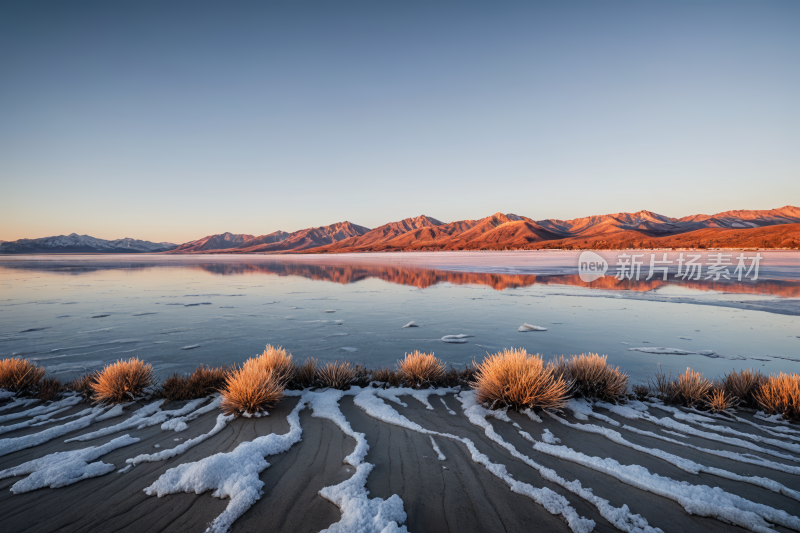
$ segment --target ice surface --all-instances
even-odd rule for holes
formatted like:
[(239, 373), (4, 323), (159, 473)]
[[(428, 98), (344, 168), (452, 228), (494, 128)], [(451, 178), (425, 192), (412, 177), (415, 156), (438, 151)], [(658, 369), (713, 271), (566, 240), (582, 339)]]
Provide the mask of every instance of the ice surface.
[(448, 343), (461, 343), (459, 344), (467, 343), (466, 338), (474, 337), (474, 335), (468, 334), (461, 334), (457, 335), (448, 335), (441, 337), (441, 341)]
[(698, 352), (675, 348), (657, 347), (635, 347), (627, 349), (630, 351), (636, 351), (644, 353), (674, 355), (694, 355), (696, 354), (708, 356), (713, 356), (717, 352), (709, 350), (698, 351)]
[(27, 475), (25, 479), (18, 481), (10, 488), (15, 495), (45, 487), (58, 488), (72, 484), (82, 480), (106, 474), (114, 470), (114, 465), (101, 462), (91, 462), (99, 457), (119, 448), (138, 442), (139, 439), (125, 435), (112, 440), (106, 444), (72, 451), (52, 453), (40, 458), (32, 460), (12, 468), (0, 471), (0, 479), (11, 477)]
[(517, 329), (519, 332), (538, 331), (547, 331), (547, 328), (539, 326), (533, 325), (527, 324), (529, 323), (525, 323)]
[(400, 329), (402, 329), (416, 327), (420, 327), (414, 322), (416, 321), (411, 321), (409, 322)]

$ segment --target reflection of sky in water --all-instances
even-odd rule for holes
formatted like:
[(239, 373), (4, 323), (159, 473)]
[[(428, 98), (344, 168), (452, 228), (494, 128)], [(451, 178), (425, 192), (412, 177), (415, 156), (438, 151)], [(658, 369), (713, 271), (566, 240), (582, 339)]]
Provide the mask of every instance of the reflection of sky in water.
[[(0, 358), (16, 354), (36, 361), (64, 379), (122, 357), (138, 356), (154, 364), (162, 375), (190, 370), (199, 364), (241, 362), (270, 343), (286, 346), (296, 358), (343, 359), (372, 366), (393, 365), (405, 352), (417, 349), (432, 352), (448, 362), (463, 364), (505, 347), (522, 347), (545, 356), (590, 352), (603, 353), (637, 379), (652, 371), (657, 363), (678, 373), (688, 365), (713, 377), (731, 368), (756, 367), (768, 372), (800, 370), (800, 363), (774, 357), (800, 359), (798, 299), (750, 293), (673, 284), (632, 287), (628, 290), (590, 289), (572, 284), (572, 278), (525, 278), (523, 273), (546, 267), (546, 274), (571, 274), (564, 256), (546, 255), (542, 268), (533, 263), (544, 255), (494, 254), (428, 254), (410, 263), (405, 254), (362, 258), (315, 258), (313, 263), (261, 258), (246, 266), (240, 258), (186, 258), (150, 261), (144, 258), (83, 258), (79, 261), (20, 262), (20, 257), (0, 263)], [(692, 351), (713, 350), (726, 358), (710, 358), (698, 355), (664, 355), (627, 351), (631, 347), (667, 347)], [(441, 343), (442, 335), (473, 334), (466, 344)], [(767, 292), (794, 292), (796, 281), (772, 285)], [(547, 332), (517, 332), (524, 322), (549, 328)], [(450, 274), (432, 270), (437, 255)], [(411, 319), (422, 327), (402, 329)], [(791, 266), (793, 257), (782, 256), (782, 262)]]

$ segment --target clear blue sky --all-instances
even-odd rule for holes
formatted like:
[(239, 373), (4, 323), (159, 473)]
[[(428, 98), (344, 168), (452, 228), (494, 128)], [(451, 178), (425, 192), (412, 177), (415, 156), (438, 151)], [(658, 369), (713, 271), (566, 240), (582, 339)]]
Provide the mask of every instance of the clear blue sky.
[(422, 213), (447, 221), (482, 217), (501, 210), (542, 220), (647, 209), (671, 216), (800, 204), (800, 2), (749, 1), (630, 2), (271, 2), (65, 1), (0, 3), (0, 240), (78, 232), (104, 238), (130, 237), (181, 242), (224, 231), (258, 234), (294, 230), (346, 220), (370, 227)]

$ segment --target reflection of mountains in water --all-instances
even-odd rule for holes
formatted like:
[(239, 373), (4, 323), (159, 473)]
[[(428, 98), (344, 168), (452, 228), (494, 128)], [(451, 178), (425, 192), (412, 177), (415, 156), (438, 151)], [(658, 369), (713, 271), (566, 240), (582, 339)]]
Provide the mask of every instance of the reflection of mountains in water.
[(457, 285), (485, 285), (497, 290), (525, 287), (538, 284), (547, 285), (571, 285), (596, 289), (646, 292), (672, 285), (699, 290), (746, 294), (771, 295), (785, 297), (800, 297), (800, 281), (764, 280), (741, 282), (718, 282), (702, 280), (619, 280), (615, 277), (607, 276), (588, 283), (582, 281), (578, 275), (538, 275), (451, 271), (409, 266), (340, 264), (319, 264), (282, 261), (273, 263), (224, 263), (199, 265), (203, 270), (222, 275), (266, 273), (282, 276), (299, 276), (311, 279), (347, 284), (370, 278), (377, 278), (387, 282), (422, 288), (426, 288), (441, 283), (449, 283)]
[(712, 291), (739, 294), (768, 295), (791, 298), (800, 298), (800, 281), (769, 279), (741, 282), (727, 281), (663, 279), (639, 280), (620, 280), (612, 276), (606, 276), (589, 283), (583, 282), (578, 275), (547, 275), (452, 271), (408, 265), (401, 266), (373, 263), (359, 263), (305, 262), (285, 260), (248, 262), (185, 262), (176, 263), (152, 261), (72, 263), (60, 262), (23, 262), (2, 264), (0, 268), (78, 275), (101, 271), (114, 270), (134, 271), (142, 273), (152, 269), (175, 268), (186, 268), (226, 276), (267, 274), (281, 276), (300, 276), (308, 279), (348, 284), (371, 278), (380, 279), (387, 282), (420, 288), (426, 288), (442, 283), (450, 283), (456, 285), (483, 285), (499, 290), (537, 285), (569, 285), (603, 290), (645, 292), (672, 286), (704, 291)]

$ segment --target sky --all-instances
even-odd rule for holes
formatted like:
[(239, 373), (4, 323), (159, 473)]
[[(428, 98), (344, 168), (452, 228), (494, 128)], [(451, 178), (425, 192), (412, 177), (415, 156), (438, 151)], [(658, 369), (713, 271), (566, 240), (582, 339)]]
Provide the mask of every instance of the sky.
[(259, 235), (348, 221), (370, 228), (423, 213), (446, 222), (484, 217), (499, 211), (541, 219), (648, 210), (673, 217), (738, 209), (770, 209), (800, 202), (800, 2), (749, 1), (375, 2), (56, 1), (0, 2), (0, 240), (78, 233), (109, 239), (126, 237), (179, 243), (226, 231)]

